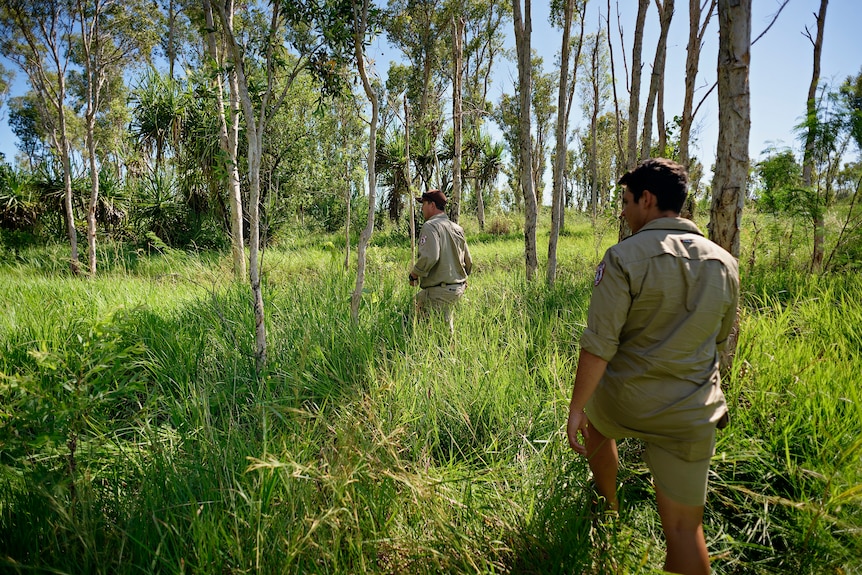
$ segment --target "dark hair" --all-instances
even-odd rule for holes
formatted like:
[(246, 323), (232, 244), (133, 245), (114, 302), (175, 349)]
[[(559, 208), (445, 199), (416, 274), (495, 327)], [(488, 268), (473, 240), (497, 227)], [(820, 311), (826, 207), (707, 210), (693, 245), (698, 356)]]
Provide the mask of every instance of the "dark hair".
[(641, 161), (636, 168), (624, 174), (617, 184), (627, 186), (635, 201), (639, 200), (644, 190), (648, 190), (657, 197), (657, 208), (662, 211), (669, 210), (677, 213), (681, 212), (687, 196), (688, 175), (686, 169), (681, 164), (665, 158), (652, 158)]

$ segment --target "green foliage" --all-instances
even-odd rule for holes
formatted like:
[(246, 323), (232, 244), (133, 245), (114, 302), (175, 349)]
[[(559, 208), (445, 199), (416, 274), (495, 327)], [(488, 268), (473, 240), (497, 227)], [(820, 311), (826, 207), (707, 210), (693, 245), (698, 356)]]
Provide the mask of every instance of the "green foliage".
[[(588, 217), (571, 213), (559, 246), (559, 274), (553, 288), (523, 279), (523, 241), (515, 219), (509, 235), (479, 237), (477, 223), (464, 218), (475, 263), (467, 293), (456, 312), (454, 338), (441, 321), (420, 322), (411, 311), (414, 291), (403, 281), (410, 251), (402, 230), (388, 229), (368, 250), (369, 277), (357, 322), (349, 314), (355, 274), (344, 270), (341, 236), (285, 232), (263, 260), (270, 363), (262, 374), (255, 371), (252, 312), (246, 285), (233, 283), (228, 255), (207, 260), (159, 245), (164, 253), (150, 256), (119, 251), (103, 277), (85, 282), (67, 277), (50, 249), (23, 252), (20, 261), (0, 267), (0, 342), (0, 562), (9, 572), (51, 571), (104, 573), (161, 572), (374, 573), (652, 573), (662, 566), (664, 545), (649, 477), (635, 441), (620, 444), (622, 509), (619, 519), (595, 514), (586, 462), (569, 451), (563, 431), (580, 335), (585, 321), (597, 251), (613, 242), (616, 234), (596, 234)], [(857, 572), (862, 555), (861, 396), (856, 382), (862, 356), (862, 285), (857, 274), (812, 276), (770, 263), (744, 269), (741, 329), (736, 362), (723, 384), (732, 410), (731, 423), (718, 437), (705, 528), (714, 574)]]
[(756, 164), (755, 171), (762, 186), (757, 195), (758, 205), (764, 210), (776, 213), (792, 211), (794, 207), (794, 195), (793, 191), (799, 188), (801, 184), (802, 169), (791, 149), (783, 150), (772, 150), (768, 156)]

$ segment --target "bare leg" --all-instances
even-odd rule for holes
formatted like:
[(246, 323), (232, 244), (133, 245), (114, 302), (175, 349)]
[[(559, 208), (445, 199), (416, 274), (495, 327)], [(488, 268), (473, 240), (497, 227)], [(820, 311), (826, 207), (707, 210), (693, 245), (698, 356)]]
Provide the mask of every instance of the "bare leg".
[(694, 506), (684, 505), (671, 499), (656, 486), (657, 505), (667, 543), (667, 553), (664, 567), (665, 571), (687, 575), (708, 575), (710, 571), (709, 557), (705, 542), (702, 523), (703, 511), (703, 506)]
[(608, 439), (589, 423), (588, 430), (588, 438), (585, 443), (587, 451), (589, 465), (599, 492), (607, 501), (609, 509), (618, 510), (618, 502), (616, 492), (617, 477), (619, 461), (616, 443), (614, 439)]

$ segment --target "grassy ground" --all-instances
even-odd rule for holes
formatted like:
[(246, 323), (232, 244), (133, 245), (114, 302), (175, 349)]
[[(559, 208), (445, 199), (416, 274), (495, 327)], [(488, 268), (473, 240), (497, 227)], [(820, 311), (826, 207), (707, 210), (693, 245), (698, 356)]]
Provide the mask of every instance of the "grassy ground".
[[(20, 252), (0, 269), (0, 565), (6, 572), (113, 573), (651, 573), (661, 568), (664, 546), (649, 477), (635, 441), (621, 445), (622, 517), (608, 520), (591, 515), (588, 467), (566, 446), (564, 428), (579, 336), (584, 324), (595, 264), (616, 233), (607, 223), (598, 232), (573, 215), (561, 244), (559, 279), (553, 288), (523, 279), (523, 242), (516, 226), (508, 236), (487, 236), (465, 223), (477, 267), (456, 317), (456, 337), (439, 324), (416, 324), (411, 312), (413, 290), (405, 282), (410, 247), (393, 232), (379, 233), (369, 255), (369, 274), (359, 322), (349, 317), (349, 297), (356, 276), (345, 270), (338, 238), (283, 238), (264, 257), (270, 363), (265, 374), (254, 374), (251, 306), (247, 287), (229, 281), (229, 260), (171, 252), (145, 256), (110, 247), (101, 256), (104, 272), (97, 280), (70, 279), (64, 274), (63, 247)], [(862, 283), (857, 273), (815, 277), (775, 264), (772, 253), (749, 244), (745, 249), (740, 343), (732, 374), (724, 383), (732, 413), (731, 425), (719, 434), (706, 517), (706, 535), (715, 573), (862, 573)], [(540, 255), (547, 247), (547, 234), (539, 233)]]

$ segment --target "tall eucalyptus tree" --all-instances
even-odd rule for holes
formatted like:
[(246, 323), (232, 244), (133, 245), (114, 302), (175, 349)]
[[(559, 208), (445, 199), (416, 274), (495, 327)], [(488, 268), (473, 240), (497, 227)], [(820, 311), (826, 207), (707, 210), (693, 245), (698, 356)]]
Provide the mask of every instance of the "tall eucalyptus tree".
[(520, 0), (513, 0), (513, 16), (518, 66), (519, 112), (520, 118), (518, 124), (518, 150), (520, 169), (520, 186), (525, 208), (524, 237), (525, 243), (525, 268), (527, 281), (531, 281), (538, 267), (536, 234), (538, 207), (532, 171), (531, 120), (532, 61), (531, 44), (532, 25), (531, 0), (523, 0), (523, 8)]
[(655, 0), (660, 22), (660, 30), (655, 53), (647, 99), (644, 111), (643, 130), (640, 157), (645, 158), (651, 156), (653, 119), (653, 112), (656, 112), (658, 129), (660, 136), (659, 150), (661, 155), (664, 155), (664, 144), (666, 140), (666, 135), (664, 123), (663, 97), (665, 65), (667, 50), (667, 40), (674, 11), (674, 0)]
[[(822, 49), (828, 0), (821, 0), (819, 11), (816, 17), (816, 32), (813, 37), (807, 26), (805, 33), (813, 48), (813, 58), (812, 75), (808, 91), (806, 103), (806, 117), (805, 140), (802, 167), (802, 183), (807, 189), (812, 187), (817, 135), (817, 93), (820, 76)], [(817, 271), (821, 269), (824, 255), (825, 227), (823, 210), (818, 209), (813, 212), (814, 238), (811, 266), (812, 270)]]
[[(334, 92), (341, 88), (341, 66), (350, 37), (350, 5), (347, 1), (325, 2), (318, 0), (289, 1), (275, 0), (268, 5), (247, 9), (243, 15), (265, 24), (257, 43), (241, 43), (243, 37), (238, 35), (228, 9), (232, 5), (216, 4), (229, 53), (229, 61), (236, 71), (240, 102), (243, 113), (248, 143), (247, 155), (249, 188), (249, 272), (255, 321), (255, 364), (259, 372), (265, 366), (267, 350), (264, 307), (260, 275), (260, 233), (261, 163), (266, 129), (300, 72), (305, 70), (321, 80), (324, 92)], [(298, 53), (296, 59), (291, 60), (285, 56), (290, 47)], [(292, 62), (290, 69), (283, 69), (284, 63)]]
[(689, 150), (692, 124), (698, 108), (694, 108), (694, 98), (695, 84), (699, 68), (701, 50), (705, 33), (717, 6), (717, 0), (689, 0), (689, 31), (685, 72), (685, 84), (683, 108), (680, 120), (679, 149), (679, 162), (685, 167), (689, 168)]
[(96, 246), (96, 214), (99, 198), (99, 179), (100, 165), (97, 149), (101, 143), (97, 135), (97, 118), (108, 109), (110, 93), (107, 89), (110, 81), (122, 76), (130, 62), (149, 60), (150, 52), (156, 41), (156, 32), (148, 17), (150, 7), (145, 0), (126, 0), (121, 3), (116, 0), (76, 0), (74, 16), (81, 32), (77, 39), (84, 72), (83, 77), (85, 113), (86, 144), (91, 186), (87, 214), (87, 234), (89, 274), (94, 275), (97, 269)]
[[(560, 55), (561, 59), (558, 89), (558, 96), (555, 149), (553, 165), (553, 183), (551, 229), (549, 239), (547, 273), (547, 283), (553, 285), (556, 277), (557, 259), (557, 244), (563, 220), (564, 208), (564, 178), (570, 106), (573, 99), (569, 86), (576, 86), (578, 64), (583, 43), (585, 15), (587, 0), (561, 0), (552, 4), (552, 18), (563, 30)], [(581, 33), (575, 42), (574, 55), (572, 59), (571, 32), (576, 8)], [(570, 81), (570, 58), (573, 62)]]
[(5, 56), (25, 72), (33, 92), (37, 95), (39, 121), (49, 136), (54, 153), (59, 157), (63, 170), (64, 208), (67, 232), (70, 244), (69, 268), (76, 276), (80, 271), (73, 202), (71, 148), (67, 124), (67, 85), (69, 68), (72, 63), (73, 38), (75, 22), (70, 3), (60, 0), (41, 0), (35, 3), (28, 0), (8, 0), (0, 6), (0, 49)]
[(372, 9), (371, 0), (353, 0), (351, 25), (354, 62), (367, 98), (371, 107), (371, 113), (369, 121), (369, 145), (367, 158), (368, 212), (366, 225), (361, 234), (357, 249), (357, 278), (354, 291), (351, 296), (351, 314), (354, 321), (358, 319), (359, 310), (364, 284), (366, 268), (366, 253), (374, 228), (374, 219), (376, 199), (376, 144), (379, 107), (377, 88), (372, 84), (367, 67), (367, 56), (365, 49), (367, 36), (374, 31), (377, 15), (377, 11)]
[(709, 237), (736, 257), (740, 255), (740, 242), (741, 222), (745, 192), (748, 180), (750, 124), (751, 120), (749, 82), (751, 35), (751, 0), (718, 0), (719, 28), (718, 75), (719, 128), (709, 227)]
[(447, 17), (443, 0), (389, 0), (386, 13), (385, 28), (390, 42), (399, 49), (410, 64), (406, 70), (409, 74), (407, 95), (416, 125), (413, 133), (421, 137), (421, 133), (427, 131), (432, 141), (436, 141), (442, 130), (441, 121), (441, 101), (444, 70), (441, 66), (448, 52), (445, 48), (443, 38), (448, 38), (451, 22)]
[[(649, 0), (638, 0), (638, 9), (633, 39), (631, 69), (631, 83), (629, 89), (629, 107), (627, 121), (626, 170), (631, 170), (635, 168), (639, 159), (637, 150), (638, 136), (639, 116), (642, 63), (643, 37), (646, 14), (649, 4)], [(622, 240), (632, 233), (624, 217), (620, 219), (618, 239)]]
[[(246, 274), (242, 200), (238, 162), (239, 127), (240, 123), (239, 92), (236, 69), (227, 69), (223, 34), (216, 35), (216, 22), (213, 16), (211, 0), (203, 0), (207, 54), (206, 65), (210, 68), (215, 95), (219, 120), (219, 145), (225, 157), (230, 215), (230, 228), (233, 266), (235, 277), (239, 279), (244, 278)], [(232, 0), (225, 3), (225, 15), (232, 26), (234, 12)], [(224, 97), (224, 83), (226, 79), (228, 87), (228, 103), (226, 116)], [(218, 42), (216, 38), (221, 38), (223, 42)]]

